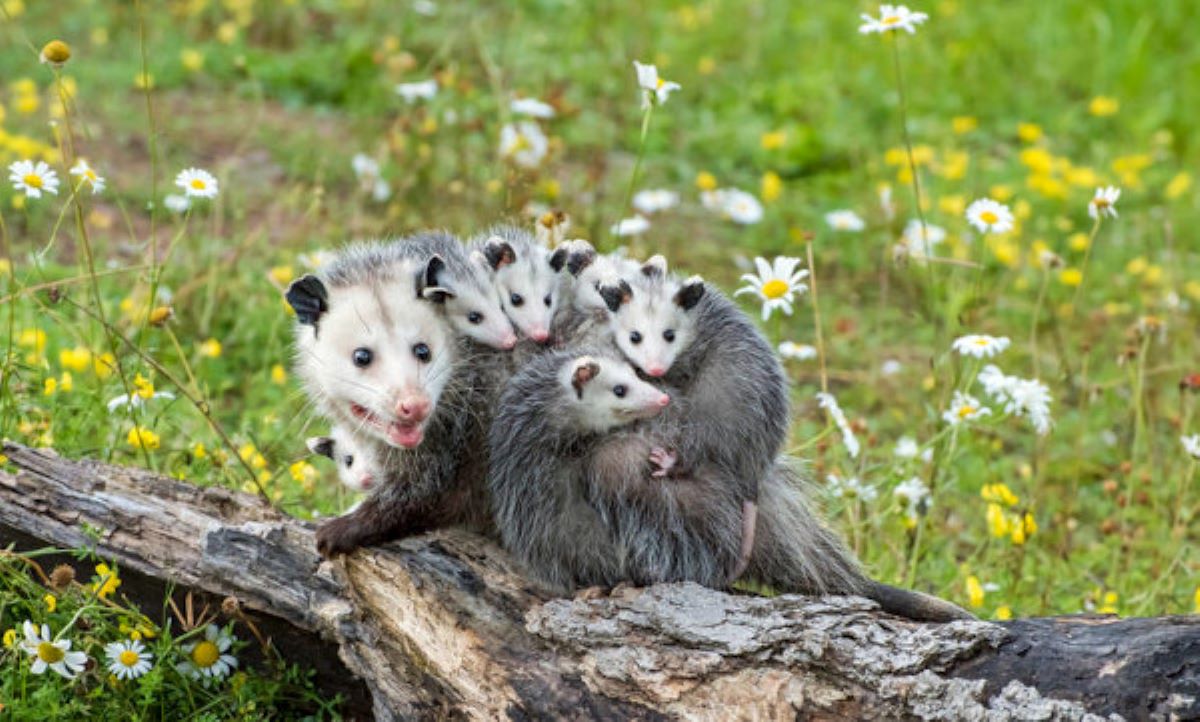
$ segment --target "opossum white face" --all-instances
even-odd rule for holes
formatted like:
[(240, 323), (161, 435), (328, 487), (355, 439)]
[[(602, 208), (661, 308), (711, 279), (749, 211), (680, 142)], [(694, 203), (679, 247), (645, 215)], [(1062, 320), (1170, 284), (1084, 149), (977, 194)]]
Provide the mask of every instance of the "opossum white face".
[(615, 285), (601, 286), (598, 292), (605, 300), (610, 313), (610, 321), (617, 346), (629, 361), (648, 376), (656, 378), (666, 375), (681, 352), (691, 343), (695, 333), (695, 315), (693, 310), (704, 294), (704, 282), (697, 276), (680, 283), (665, 277), (665, 259), (657, 255), (642, 266), (641, 276), (632, 283), (622, 280)]
[(538, 343), (544, 343), (550, 339), (551, 322), (563, 295), (563, 280), (560, 272), (566, 260), (566, 251), (560, 248), (554, 252), (539, 246), (529, 245), (519, 255), (512, 245), (498, 237), (493, 237), (484, 244), (482, 252), (492, 270), (492, 277), (505, 312), (520, 333)]
[(656, 415), (670, 403), (670, 397), (655, 387), (641, 380), (628, 364), (615, 359), (583, 356), (566, 363), (560, 375), (560, 382), (570, 399), (575, 422), (585, 431), (602, 432)]
[(489, 268), (483, 254), (472, 254), (469, 267), (449, 269), (441, 257), (436, 255), (430, 259), (419, 281), (421, 297), (440, 305), (450, 323), (458, 333), (489, 347), (508, 350), (515, 346), (517, 337), (512, 324), (504, 311), (498, 290), (488, 276)]
[(300, 372), (314, 397), (342, 423), (397, 447), (414, 448), (424, 439), (424, 430), (453, 371), (457, 356), (453, 333), (431, 304), (416, 297), (414, 274), (401, 273), (386, 281), (373, 280), (342, 287), (327, 287), (315, 276), (304, 276), (289, 287), (287, 297), (298, 317), (297, 342)]
[(574, 267), (580, 254), (576, 252), (568, 253), (568, 269), (576, 278), (573, 293), (573, 304), (576, 309), (584, 313), (600, 310), (607, 310), (606, 300), (600, 295), (600, 288), (606, 286), (618, 286), (621, 280), (636, 276), (640, 264), (630, 259), (613, 255), (596, 255), (594, 250), (590, 258), (585, 257), (586, 263), (582, 264), (582, 268)]
[(368, 491), (384, 480), (383, 465), (375, 452), (370, 446), (355, 439), (344, 427), (338, 425), (333, 427), (329, 436), (308, 438), (307, 445), (311, 452), (328, 457), (335, 462), (340, 481), (347, 487), (356, 492)]

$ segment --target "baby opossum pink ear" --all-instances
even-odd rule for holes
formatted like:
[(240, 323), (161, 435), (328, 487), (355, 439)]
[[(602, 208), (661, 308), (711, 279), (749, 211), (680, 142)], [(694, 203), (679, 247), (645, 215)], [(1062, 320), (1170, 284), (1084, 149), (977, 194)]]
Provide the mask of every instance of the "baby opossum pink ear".
[(320, 315), (328, 310), (328, 297), (326, 289), (321, 281), (315, 276), (308, 274), (292, 282), (285, 293), (285, 298), (294, 311), (299, 322), (303, 324), (316, 325)]
[(665, 275), (667, 271), (667, 260), (662, 254), (657, 254), (646, 260), (641, 267), (641, 273), (648, 277), (661, 277)]
[(503, 267), (516, 261), (516, 254), (511, 245), (498, 236), (493, 236), (487, 240), (482, 251), (488, 263), (493, 270), (498, 270)]
[(699, 276), (692, 276), (684, 282), (683, 286), (678, 290), (674, 297), (675, 303), (685, 310), (689, 310), (695, 306), (701, 299), (705, 292), (705, 285), (703, 279)]
[(308, 448), (312, 453), (328, 457), (332, 459), (335, 441), (330, 437), (324, 436), (320, 437), (311, 437), (306, 440), (306, 444)]
[(573, 276), (577, 276), (585, 269), (593, 263), (597, 256), (597, 252), (590, 243), (582, 239), (577, 239), (566, 243), (563, 247), (568, 247), (567, 270)]
[(576, 392), (578, 398), (582, 399), (584, 386), (599, 374), (600, 368), (598, 364), (590, 357), (585, 356), (578, 359), (574, 362), (574, 369), (572, 375), (572, 385)]
[(619, 309), (621, 305), (630, 301), (632, 297), (632, 289), (627, 281), (622, 280), (616, 285), (604, 285), (598, 286), (597, 290), (599, 294), (604, 300), (610, 312), (616, 313)]
[(446, 264), (440, 255), (435, 254), (428, 261), (418, 280), (417, 291), (418, 297), (437, 303), (442, 303), (448, 298), (453, 298), (455, 294), (439, 284), (439, 277), (445, 270)]

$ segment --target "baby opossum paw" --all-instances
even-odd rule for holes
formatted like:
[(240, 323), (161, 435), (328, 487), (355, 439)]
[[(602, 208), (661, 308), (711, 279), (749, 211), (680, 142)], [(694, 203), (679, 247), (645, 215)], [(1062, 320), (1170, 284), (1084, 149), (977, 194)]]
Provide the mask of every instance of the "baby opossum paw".
[(649, 459), (654, 468), (651, 474), (651, 478), (666, 478), (677, 463), (678, 457), (675, 452), (661, 447), (654, 447), (650, 450)]
[(363, 545), (362, 525), (360, 520), (353, 518), (353, 514), (336, 518), (324, 524), (318, 529), (316, 537), (318, 552), (327, 559), (353, 551)]
[(607, 595), (608, 589), (603, 586), (591, 586), (575, 591), (573, 599), (586, 601), (600, 598)]

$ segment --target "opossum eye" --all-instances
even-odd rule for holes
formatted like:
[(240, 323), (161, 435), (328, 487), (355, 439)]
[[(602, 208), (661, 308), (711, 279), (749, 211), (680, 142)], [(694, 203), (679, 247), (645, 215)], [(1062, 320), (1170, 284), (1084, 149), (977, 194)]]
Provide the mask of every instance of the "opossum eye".
[(354, 455), (347, 455), (345, 458), (345, 464), (347, 468), (352, 468), (354, 461)]
[(614, 386), (612, 390), (614, 394), (619, 398), (624, 398), (627, 392), (627, 386), (619, 384)]
[(412, 348), (412, 352), (417, 359), (423, 363), (428, 363), (432, 357), (432, 352), (426, 343), (417, 343)]
[(524, 298), (519, 294), (514, 292), (510, 294), (510, 300), (511, 304), (515, 307), (520, 307), (524, 302)]
[(543, 298), (545, 306), (549, 308), (550, 307), (552, 303), (552, 299), (551, 294), (548, 294)]
[(630, 342), (636, 345), (640, 344), (643, 339), (641, 333), (637, 331), (633, 331), (630, 335)]
[(370, 349), (363, 347), (361, 347), (354, 350), (352, 356), (353, 363), (358, 367), (364, 368), (370, 364), (373, 359), (373, 355)]
[(468, 322), (474, 325), (477, 325), (482, 322), (484, 318), (483, 314), (476, 311), (472, 311), (467, 314), (467, 318)]
[(663, 336), (664, 340), (671, 344), (675, 339), (675, 331), (670, 329), (663, 331)]

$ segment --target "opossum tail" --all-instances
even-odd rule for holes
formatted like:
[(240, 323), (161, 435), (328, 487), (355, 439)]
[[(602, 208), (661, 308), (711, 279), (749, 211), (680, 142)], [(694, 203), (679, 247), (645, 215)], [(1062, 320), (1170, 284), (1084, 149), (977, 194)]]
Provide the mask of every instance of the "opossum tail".
[(876, 601), (884, 611), (914, 620), (942, 622), (975, 618), (961, 608), (932, 596), (879, 583), (866, 576), (852, 553), (809, 506), (804, 479), (794, 468), (795, 461), (782, 456), (760, 488), (758, 528), (752, 556), (745, 576), (785, 593), (859, 595)]

